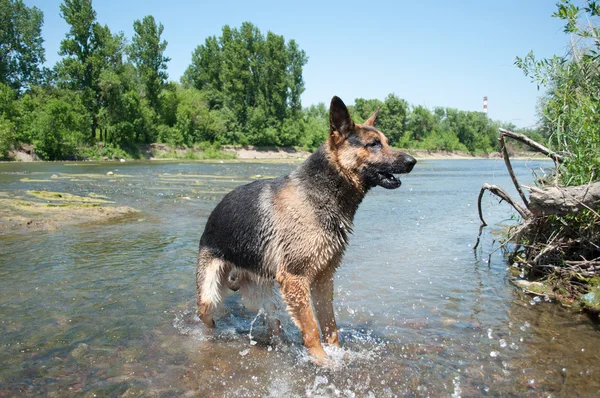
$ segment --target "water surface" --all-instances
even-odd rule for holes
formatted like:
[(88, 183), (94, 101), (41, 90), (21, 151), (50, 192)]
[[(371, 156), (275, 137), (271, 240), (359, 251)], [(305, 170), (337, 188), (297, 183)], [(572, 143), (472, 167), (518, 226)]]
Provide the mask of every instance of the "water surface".
[[(261, 318), (245, 310), (235, 294), (218, 310), (216, 335), (208, 337), (194, 317), (194, 270), (198, 241), (209, 213), (227, 191), (253, 179), (289, 173), (296, 164), (167, 162), (0, 164), (0, 191), (13, 195), (40, 189), (84, 195), (93, 192), (142, 211), (132, 219), (92, 225), (68, 226), (54, 232), (21, 232), (0, 237), (0, 396), (78, 395), (117, 396), (125, 394), (168, 396), (420, 396), (591, 396), (600, 394), (600, 331), (586, 316), (569, 313), (554, 303), (533, 300), (508, 283), (507, 264), (498, 248), (496, 231), (515, 221), (513, 211), (487, 194), (484, 200), (484, 214), (489, 225), (475, 254), (473, 250), (479, 227), (476, 199), (483, 182), (498, 184), (513, 192), (502, 160), (420, 161), (399, 190), (372, 189), (355, 216), (355, 232), (335, 282), (335, 308), (344, 351), (331, 351), (336, 363), (332, 369), (315, 368), (306, 358), (298, 331), (287, 321), (280, 343), (271, 344)], [(551, 163), (518, 161), (513, 164), (522, 184), (532, 182), (532, 170)], [(29, 171), (28, 181), (13, 172)], [(105, 177), (110, 170), (118, 176)]]

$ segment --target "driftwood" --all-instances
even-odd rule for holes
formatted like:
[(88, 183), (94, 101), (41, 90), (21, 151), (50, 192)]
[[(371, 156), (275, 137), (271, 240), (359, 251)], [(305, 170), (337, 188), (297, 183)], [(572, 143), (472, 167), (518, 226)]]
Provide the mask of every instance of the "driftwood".
[(483, 218), (481, 204), (481, 200), (484, 193), (487, 190), (509, 203), (520, 214), (522, 218), (526, 219), (531, 215), (529, 211), (526, 207), (522, 206), (517, 202), (504, 190), (502, 188), (495, 185), (491, 185), (486, 183), (482, 187), (479, 195), (478, 202), (478, 208), (479, 216), (483, 226), (487, 225)]
[[(586, 208), (595, 218), (594, 224), (600, 225), (600, 215), (596, 210), (600, 205), (600, 180), (583, 186), (565, 187), (559, 186), (555, 178), (554, 186), (536, 187), (520, 186), (514, 173), (505, 144), (505, 137), (511, 138), (531, 147), (549, 157), (554, 161), (558, 172), (560, 166), (565, 160), (564, 156), (556, 153), (523, 135), (499, 128), (499, 144), (508, 172), (521, 200), (515, 200), (504, 190), (496, 185), (484, 184), (481, 189), (478, 200), (478, 210), (481, 223), (479, 234), (486, 225), (481, 208), (483, 193), (488, 191), (511, 205), (519, 214), (523, 221), (509, 241), (518, 241), (512, 258), (533, 272), (545, 274), (555, 272), (563, 276), (574, 275), (581, 277), (600, 276), (600, 245), (596, 234), (581, 235), (567, 224), (562, 224), (557, 228), (556, 224), (549, 223), (548, 215), (557, 216), (574, 215)], [(516, 255), (520, 248), (524, 250), (524, 256)], [(529, 198), (525, 194), (523, 187), (529, 191)], [(475, 251), (480, 241), (479, 236), (474, 249)], [(525, 238), (526, 243), (521, 243), (521, 238)]]
[(527, 187), (530, 192), (530, 197), (529, 210), (535, 215), (547, 215), (552, 214), (557, 215), (574, 214), (584, 209), (592, 210), (600, 206), (600, 181), (591, 184), (582, 186), (564, 187), (557, 186), (540, 188), (534, 187)]
[(557, 215), (574, 214), (583, 209), (588, 209), (600, 217), (600, 215), (593, 210), (600, 205), (600, 181), (580, 186), (569, 187), (553, 186), (539, 188), (524, 186), (529, 190), (530, 196), (526, 196), (513, 171), (505, 143), (505, 137), (510, 137), (531, 147), (551, 158), (557, 166), (564, 161), (564, 157), (523, 135), (499, 128), (499, 144), (508, 172), (519, 195), (523, 204), (522, 206), (501, 188), (494, 185), (484, 184), (481, 189), (478, 200), (478, 209), (481, 222), (483, 226), (487, 225), (482, 216), (481, 202), (484, 191), (489, 191), (508, 203), (526, 220), (534, 217), (553, 214)]
[(504, 136), (512, 138), (526, 145), (549, 157), (557, 163), (561, 163), (564, 161), (564, 157), (554, 152), (542, 145), (524, 135), (513, 132), (505, 129), (499, 128), (500, 135), (499, 140), (504, 138)]

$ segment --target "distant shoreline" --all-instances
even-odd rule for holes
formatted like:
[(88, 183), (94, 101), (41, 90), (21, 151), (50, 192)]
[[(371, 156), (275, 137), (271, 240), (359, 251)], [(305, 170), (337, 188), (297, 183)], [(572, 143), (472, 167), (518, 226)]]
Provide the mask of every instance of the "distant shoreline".
[[(222, 158), (218, 154), (208, 157), (204, 157), (205, 152), (196, 148), (172, 147), (166, 144), (151, 144), (140, 147), (140, 159), (76, 159), (56, 160), (60, 161), (122, 161), (151, 160), (155, 161), (166, 160), (202, 160), (206, 161), (217, 160), (304, 160), (312, 153), (301, 149), (285, 147), (226, 146), (221, 147)], [(419, 160), (450, 160), (501, 159), (502, 155), (498, 151), (482, 155), (474, 155), (459, 151), (408, 150), (404, 150)], [(23, 162), (41, 162), (29, 146), (25, 149), (14, 150), (11, 154), (14, 160), (5, 161), (6, 163)], [(527, 159), (545, 160), (549, 158), (535, 152), (523, 152), (510, 154), (512, 160)]]

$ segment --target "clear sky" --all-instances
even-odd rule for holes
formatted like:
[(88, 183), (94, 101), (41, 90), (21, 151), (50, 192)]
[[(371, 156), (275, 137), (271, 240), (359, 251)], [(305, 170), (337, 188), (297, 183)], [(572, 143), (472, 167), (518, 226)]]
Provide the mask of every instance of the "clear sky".
[[(569, 39), (562, 31), (562, 22), (551, 17), (557, 0), (451, 1), (328, 1), (198, 0), (95, 0), (93, 4), (99, 22), (108, 25), (112, 32), (123, 31), (130, 40), (133, 32), (133, 21), (150, 14), (165, 26), (163, 36), (169, 43), (165, 54), (171, 58), (168, 70), (170, 79), (178, 81), (190, 62), (192, 50), (209, 36), (219, 36), (224, 25), (239, 27), (243, 21), (253, 22), (265, 35), (268, 30), (297, 42), (310, 58), (304, 69), (305, 91), (302, 97), (303, 106), (323, 102), (327, 104), (333, 95), (338, 95), (349, 105), (357, 98), (384, 98), (391, 92), (415, 105), (452, 107), (464, 110), (482, 111), (483, 96), (489, 96), (489, 117), (524, 127), (535, 126), (537, 98), (543, 93), (513, 65), (515, 56), (524, 56), (532, 49), (539, 58), (565, 54)], [(23, 0), (27, 5), (39, 7), (44, 13), (43, 36), (45, 40), (47, 66), (53, 66), (59, 58), (57, 49), (69, 28), (59, 14), (59, 0)]]

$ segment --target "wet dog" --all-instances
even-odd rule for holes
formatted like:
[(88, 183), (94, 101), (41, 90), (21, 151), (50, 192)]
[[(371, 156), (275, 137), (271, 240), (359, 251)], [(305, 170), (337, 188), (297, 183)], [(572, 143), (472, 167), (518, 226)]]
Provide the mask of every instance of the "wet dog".
[(392, 149), (385, 135), (375, 127), (378, 110), (363, 124), (355, 124), (342, 100), (333, 96), (330, 107), (330, 132), (327, 140), (293, 172), (286, 176), (268, 180), (260, 180), (237, 188), (226, 195), (209, 216), (201, 239), (196, 270), (197, 314), (208, 328), (215, 327), (213, 313), (226, 289), (239, 290), (243, 297), (253, 296), (262, 299), (268, 296), (276, 282), (292, 319), (301, 332), (304, 346), (315, 363), (322, 364), (327, 358), (321, 342), (339, 346), (338, 335), (333, 306), (333, 276), (342, 259), (352, 227), (355, 213), (369, 189), (378, 186), (396, 190), (401, 184), (394, 174), (410, 173), (417, 161), (409, 155)]

